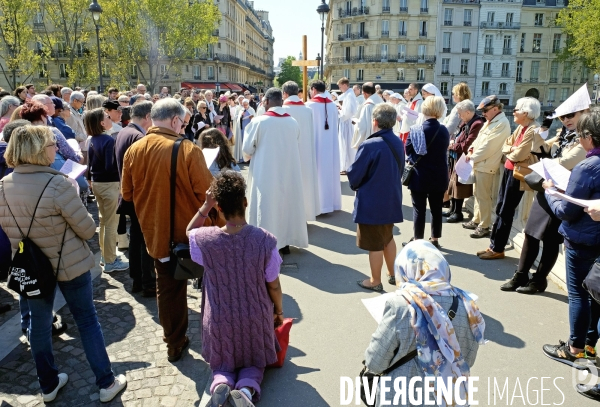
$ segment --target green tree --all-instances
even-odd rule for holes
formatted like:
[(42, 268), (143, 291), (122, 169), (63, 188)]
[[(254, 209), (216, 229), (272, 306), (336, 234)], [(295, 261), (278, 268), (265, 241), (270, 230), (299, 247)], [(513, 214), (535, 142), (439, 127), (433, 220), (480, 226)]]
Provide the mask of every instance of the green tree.
[(597, 72), (600, 70), (600, 53), (597, 52), (600, 47), (600, 0), (570, 0), (568, 6), (560, 11), (556, 23), (562, 27), (563, 32), (567, 34), (567, 39), (566, 46), (560, 54), (560, 59), (564, 61), (578, 61)]
[[(33, 30), (30, 23), (35, 13), (36, 8), (36, 4), (34, 0), (0, 0), (0, 53), (4, 59), (4, 63), (0, 63), (0, 70), (13, 91), (19, 84), (27, 82), (35, 71), (39, 63), (40, 57), (30, 45), (34, 38)], [(17, 82), (17, 75), (21, 77)]]
[(110, 36), (110, 41), (104, 41), (105, 50), (115, 68), (110, 75), (119, 77), (114, 79), (121, 83), (133, 84), (139, 80), (145, 83), (149, 91), (155, 91), (161, 80), (167, 76), (181, 74), (177, 71), (181, 61), (198, 57), (209, 57), (207, 51), (209, 45), (217, 41), (213, 34), (220, 22), (220, 13), (217, 6), (212, 1), (204, 0), (141, 0), (134, 2), (130, 0), (104, 0), (103, 5), (106, 31), (104, 35)]
[(292, 56), (288, 56), (285, 61), (281, 65), (281, 71), (276, 80), (280, 87), (286, 82), (291, 80), (297, 83), (301, 90), (303, 85), (301, 68), (297, 66), (292, 66), (292, 62), (296, 60), (296, 58)]

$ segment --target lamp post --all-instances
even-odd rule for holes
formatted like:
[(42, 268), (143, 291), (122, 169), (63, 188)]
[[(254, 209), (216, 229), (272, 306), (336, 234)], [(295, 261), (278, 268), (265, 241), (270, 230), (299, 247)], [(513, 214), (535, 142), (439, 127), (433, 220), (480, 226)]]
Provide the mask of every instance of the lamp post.
[(451, 86), (449, 98), (449, 104), (452, 105), (453, 105), (453, 94), (452, 92), (453, 88), (453, 84), (455, 75), (453, 74), (451, 74)]
[[(322, 68), (320, 67), (322, 67), (321, 62), (322, 61), (321, 54), (317, 54), (317, 57), (315, 59), (319, 65), (319, 72)], [(320, 77), (320, 72), (319, 75)]]
[(594, 92), (594, 104), (597, 104), (598, 102), (598, 87), (600, 75), (596, 74), (594, 76), (594, 88), (593, 86)]
[(101, 54), (99, 38), (99, 32), (100, 26), (98, 22), (103, 9), (101, 7), (98, 3), (97, 0), (93, 0), (88, 9), (92, 15), (96, 31), (97, 42), (97, 46), (99, 77), (99, 86), (98, 93), (102, 95), (103, 87), (103, 81), (101, 59)]
[(317, 9), (317, 11), (320, 16), (322, 22), (321, 33), (322, 31), (321, 42), (321, 59), (319, 67), (319, 75), (322, 80), (323, 78), (323, 70), (324, 48), (324, 22), (327, 15), (330, 10), (329, 6), (325, 2), (325, 0), (321, 0), (322, 2)]
[(214, 58), (213, 58), (216, 63), (216, 82), (215, 87), (216, 85), (216, 91), (218, 97), (220, 91), (219, 74), (219, 59), (218, 54), (215, 54)]

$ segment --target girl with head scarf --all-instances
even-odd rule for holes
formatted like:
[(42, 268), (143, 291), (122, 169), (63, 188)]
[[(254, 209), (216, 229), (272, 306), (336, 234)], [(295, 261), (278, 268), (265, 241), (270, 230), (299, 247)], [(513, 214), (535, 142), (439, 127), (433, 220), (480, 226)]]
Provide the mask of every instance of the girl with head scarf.
[[(441, 253), (429, 242), (419, 240), (410, 243), (400, 252), (395, 261), (395, 276), (398, 287), (397, 294), (386, 302), (384, 315), (365, 354), (365, 363), (368, 369), (376, 373), (383, 372), (399, 360), (416, 349), (417, 356), (389, 373), (392, 384), (397, 377), (405, 377), (407, 381), (414, 377), (429, 377), (442, 378), (445, 384), (451, 378), (454, 383), (459, 377), (470, 377), (470, 367), (474, 364), (479, 346), (484, 343), (485, 322), (474, 300), (464, 291), (451, 285), (451, 274), (449, 265)], [(455, 296), (458, 300), (458, 306), (453, 320), (449, 318), (448, 311), (452, 306)], [(464, 400), (468, 393), (467, 385), (463, 381), (460, 393)], [(393, 396), (393, 392), (387, 394), (387, 401), (391, 403)], [(423, 388), (415, 385), (415, 392), (423, 392)], [(377, 405), (384, 405), (378, 393)], [(445, 402), (440, 406), (446, 406)]]

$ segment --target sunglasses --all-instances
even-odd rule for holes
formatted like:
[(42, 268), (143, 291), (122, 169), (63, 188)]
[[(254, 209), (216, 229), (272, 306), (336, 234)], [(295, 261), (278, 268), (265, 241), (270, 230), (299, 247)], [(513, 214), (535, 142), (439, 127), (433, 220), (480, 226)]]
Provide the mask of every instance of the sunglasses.
[(566, 115), (560, 116), (559, 115), (559, 120), (562, 121), (569, 119), (573, 119), (576, 114), (577, 113), (571, 113)]

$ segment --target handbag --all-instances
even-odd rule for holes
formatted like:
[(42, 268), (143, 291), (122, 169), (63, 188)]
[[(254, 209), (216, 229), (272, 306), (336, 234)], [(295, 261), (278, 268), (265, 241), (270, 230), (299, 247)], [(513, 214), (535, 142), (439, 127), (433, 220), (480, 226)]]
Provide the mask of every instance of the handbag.
[(600, 304), (600, 258), (597, 258), (594, 263), (587, 275), (582, 285), (584, 289), (588, 292), (594, 301)]
[[(414, 172), (415, 167), (424, 156), (419, 156), (419, 157), (414, 164), (406, 163), (402, 172), (402, 178), (401, 176), (402, 185), (406, 186), (410, 186), (410, 181)], [(437, 136), (442, 126), (441, 124), (431, 140), (426, 147), (428, 150), (429, 148)], [(397, 155), (393, 149), (392, 150), (394, 153), (397, 163), (398, 161), (399, 168), (403, 168), (400, 165), (400, 161)], [(388, 142), (388, 146), (392, 147)]]
[(204, 267), (198, 264), (191, 259), (189, 244), (182, 243), (176, 244), (174, 240), (175, 208), (176, 175), (177, 163), (177, 159), (180, 145), (184, 139), (180, 138), (174, 143), (171, 160), (170, 201), (170, 270), (172, 275), (175, 280), (183, 280), (199, 278), (201, 281), (204, 271)]
[[(376, 388), (374, 388), (373, 384), (375, 376), (383, 377), (387, 375), (399, 367), (407, 363), (418, 356), (418, 350), (416, 349), (410, 352), (380, 374), (376, 374), (368, 370), (363, 359), (363, 368), (359, 374), (360, 378), (360, 398), (367, 407), (372, 407), (376, 405)], [(459, 303), (458, 296), (454, 296), (452, 304), (447, 314), (451, 322), (456, 315)], [(399, 349), (396, 349), (394, 353), (394, 358), (397, 353)], [(365, 390), (365, 379), (368, 384)], [(369, 394), (367, 395), (367, 389)]]
[(514, 178), (520, 181), (525, 182), (525, 177), (533, 172), (530, 168), (529, 170), (529, 164), (530, 166), (529, 160), (525, 160), (514, 164), (513, 175)]
[(277, 352), (278, 361), (268, 366), (269, 367), (275, 367), (279, 368), (283, 366), (285, 358), (289, 344), (289, 336), (293, 321), (293, 318), (284, 318), (283, 324), (276, 328), (275, 329), (275, 337), (278, 343), (279, 343), (280, 351)]
[(531, 189), (538, 192), (542, 192), (543, 193), (545, 191), (542, 185), (545, 180), (545, 179), (535, 172), (531, 172), (531, 173), (525, 176), (524, 180)]
[(18, 249), (9, 264), (8, 269), (8, 280), (7, 284), (8, 288), (29, 299), (37, 299), (44, 298), (54, 293), (56, 286), (56, 274), (59, 268), (68, 224), (66, 224), (59, 253), (56, 273), (49, 259), (37, 245), (28, 237), (35, 219), (35, 215), (43, 194), (47, 187), (54, 177), (51, 177), (45, 186), (36, 204), (32, 218), (26, 236), (19, 226), (13, 213), (9, 206), (3, 191), (3, 196), (7, 207), (21, 235), (22, 239), (18, 245)]

